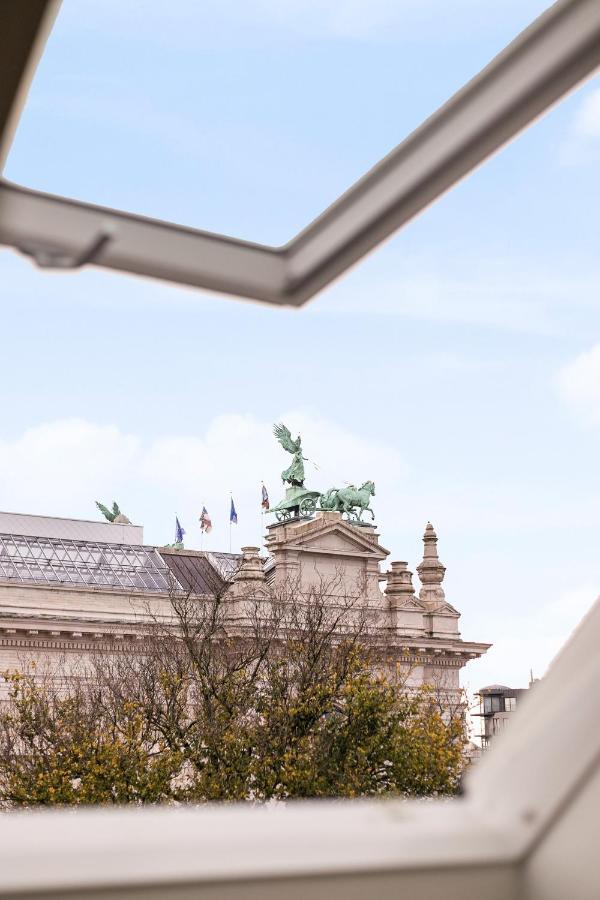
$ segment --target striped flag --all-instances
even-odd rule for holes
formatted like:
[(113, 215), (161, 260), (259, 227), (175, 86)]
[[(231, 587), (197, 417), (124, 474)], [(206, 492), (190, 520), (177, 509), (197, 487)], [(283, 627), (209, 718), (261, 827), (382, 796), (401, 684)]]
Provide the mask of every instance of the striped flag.
[(268, 494), (266, 487), (263, 482), (262, 487), (262, 496), (261, 505), (264, 510), (269, 510), (270, 506)]
[(201, 531), (208, 534), (212, 529), (212, 524), (211, 519), (207, 511), (205, 506), (203, 506), (201, 515), (199, 520), (200, 524)]

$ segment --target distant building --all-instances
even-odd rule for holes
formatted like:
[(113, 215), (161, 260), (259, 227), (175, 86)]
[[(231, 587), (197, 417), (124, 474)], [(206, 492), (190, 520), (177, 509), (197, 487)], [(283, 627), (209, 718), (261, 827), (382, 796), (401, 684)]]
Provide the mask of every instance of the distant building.
[(58, 660), (67, 673), (96, 651), (132, 653), (143, 634), (149, 609), (154, 619), (171, 616), (170, 595), (173, 590), (191, 592), (200, 602), (217, 587), (230, 605), (230, 620), (242, 634), (244, 626), (243, 592), (266, 590), (290, 580), (304, 589), (322, 578), (342, 573), (328, 601), (335, 605), (340, 591), (352, 592), (361, 583), (359, 603), (370, 621), (370, 640), (376, 657), (404, 672), (410, 685), (436, 682), (450, 692), (459, 691), (459, 669), (488, 650), (489, 644), (463, 641), (458, 630), (459, 612), (446, 601), (442, 585), (445, 569), (437, 554), (437, 536), (429, 523), (424, 534), (424, 556), (417, 569), (422, 586), (417, 596), (406, 562), (392, 562), (387, 572), (380, 569), (389, 552), (381, 546), (374, 526), (353, 524), (336, 511), (319, 511), (313, 516), (299, 516), (268, 526), (265, 558), (256, 547), (243, 547), (241, 555), (144, 545), (142, 527), (127, 523), (94, 522), (38, 516), (0, 513), (0, 672)]
[(476, 696), (479, 700), (478, 709), (473, 715), (480, 717), (482, 725), (480, 736), (482, 750), (486, 749), (493, 737), (502, 732), (507, 726), (513, 713), (533, 684), (533, 680), (527, 688), (511, 688), (505, 685), (495, 684), (481, 688)]

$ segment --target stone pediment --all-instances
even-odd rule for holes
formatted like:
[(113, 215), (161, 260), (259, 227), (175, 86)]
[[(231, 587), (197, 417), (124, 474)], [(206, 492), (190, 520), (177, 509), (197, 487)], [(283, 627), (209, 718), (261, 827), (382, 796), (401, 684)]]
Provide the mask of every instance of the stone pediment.
[(314, 519), (289, 525), (286, 523), (270, 528), (268, 544), (273, 547), (301, 550), (307, 552), (322, 553), (326, 555), (341, 556), (367, 557), (379, 560), (385, 559), (389, 552), (378, 543), (377, 536), (373, 529), (353, 525), (343, 520), (339, 513), (329, 512), (318, 515)]
[(415, 597), (409, 597), (405, 600), (398, 601), (398, 600), (395, 596), (396, 608), (399, 609), (404, 609), (417, 610), (422, 613), (427, 612), (427, 610), (423, 603), (422, 603)]
[(372, 542), (359, 539), (354, 535), (350, 535), (337, 528), (332, 528), (327, 531), (304, 540), (293, 542), (298, 546), (309, 549), (343, 553), (357, 553), (361, 555), (374, 555), (384, 559), (386, 553), (380, 547)]
[(451, 604), (446, 601), (443, 601), (436, 607), (429, 609), (430, 613), (435, 615), (452, 617), (456, 618), (460, 618), (460, 614)]

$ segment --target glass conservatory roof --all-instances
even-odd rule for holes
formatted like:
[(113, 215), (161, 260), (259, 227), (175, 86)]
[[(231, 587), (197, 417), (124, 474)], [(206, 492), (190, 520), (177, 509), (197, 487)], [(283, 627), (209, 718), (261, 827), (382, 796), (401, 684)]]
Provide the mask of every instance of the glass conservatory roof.
[(14, 580), (24, 582), (111, 588), (115, 590), (165, 592), (173, 586), (174, 578), (159, 554), (154, 548), (130, 545), (114, 545), (103, 543), (4, 534), (0, 536), (0, 580)]
[(207, 552), (207, 558), (213, 567), (223, 579), (227, 581), (231, 580), (239, 568), (241, 560), (241, 555), (236, 553), (216, 552)]

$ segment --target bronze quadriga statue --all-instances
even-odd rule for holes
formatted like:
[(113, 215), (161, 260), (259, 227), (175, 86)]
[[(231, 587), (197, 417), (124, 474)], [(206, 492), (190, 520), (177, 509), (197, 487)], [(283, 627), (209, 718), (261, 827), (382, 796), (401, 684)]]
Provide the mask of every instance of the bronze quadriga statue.
[(317, 491), (307, 490), (304, 486), (305, 477), (304, 462), (309, 460), (303, 456), (300, 435), (293, 441), (290, 431), (283, 423), (274, 426), (274, 434), (283, 448), (292, 455), (292, 461), (289, 467), (281, 473), (282, 481), (287, 485), (285, 499), (270, 510), (276, 517), (278, 521), (286, 521), (295, 517), (310, 516), (319, 508), (344, 513), (349, 521), (363, 525), (362, 516), (364, 512), (370, 512), (372, 522), (375, 516), (369, 505), (371, 496), (375, 496), (375, 484), (371, 481), (366, 481), (360, 488), (350, 485), (344, 488), (332, 488), (323, 494)]

